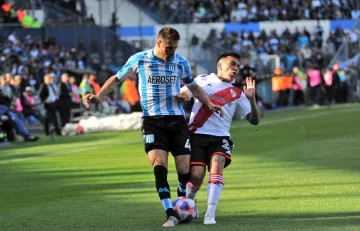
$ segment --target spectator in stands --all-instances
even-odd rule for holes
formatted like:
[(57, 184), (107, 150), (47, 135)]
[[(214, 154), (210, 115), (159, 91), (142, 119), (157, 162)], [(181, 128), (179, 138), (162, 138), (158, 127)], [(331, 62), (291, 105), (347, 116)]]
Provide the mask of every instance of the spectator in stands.
[(56, 91), (56, 85), (55, 88), (52, 82), (52, 78), (49, 73), (44, 76), (44, 84), (40, 85), (39, 96), (41, 100), (41, 101), (44, 105), (46, 111), (44, 123), (45, 129), (45, 133), (46, 135), (50, 135), (50, 126), (49, 128), (50, 123), (54, 123), (55, 130), (57, 135), (61, 135), (60, 124), (57, 117), (56, 100), (57, 100)]
[(345, 71), (341, 69), (339, 64), (337, 63), (333, 65), (333, 82), (332, 80), (333, 86), (333, 93), (335, 100), (336, 103), (345, 103), (347, 99), (347, 81), (346, 76), (344, 72)]
[(0, 75), (0, 90), (1, 90), (3, 95), (7, 96), (11, 101), (15, 98), (15, 95), (9, 81), (7, 81), (6, 77), (2, 75)]
[[(94, 74), (90, 74), (88, 80), (88, 84), (89, 82), (90, 86), (93, 90), (94, 94), (97, 94), (100, 90), (100, 86), (98, 82), (96, 80), (96, 76)], [(91, 110), (95, 110), (96, 111), (98, 112), (100, 110), (99, 105), (99, 103), (96, 103), (94, 104), (95, 108), (93, 109), (92, 107)]]
[(9, 106), (10, 106), (10, 100), (7, 96), (3, 95), (2, 91), (0, 89), (0, 118), (1, 118), (6, 115), (7, 119), (7, 120), (2, 122), (4, 123), (0, 126), (6, 131), (9, 141), (14, 141), (15, 137), (12, 131), (14, 129), (16, 130), (17, 134), (22, 136), (26, 142), (36, 141), (40, 138), (39, 137), (31, 135), (31, 134), (27, 129), (21, 120), (16, 114), (16, 113), (11, 110)]
[(69, 81), (69, 82), (71, 86), (72, 97), (71, 98), (71, 109), (77, 109), (75, 113), (71, 116), (78, 117), (76, 116), (81, 116), (81, 111), (78, 110), (82, 108), (81, 101), (82, 103), (82, 101), (80, 93), (80, 90), (77, 84), (76, 83), (76, 79), (74, 76), (70, 76)]
[(100, 86), (97, 82), (96, 80), (96, 76), (94, 74), (90, 74), (88, 80), (88, 82), (93, 89), (95, 95), (96, 94), (100, 91)]
[(70, 120), (70, 115), (71, 105), (72, 100), (71, 99), (73, 94), (71, 90), (72, 90), (71, 84), (69, 82), (69, 76), (66, 72), (61, 75), (61, 82), (58, 86), (59, 97), (57, 101), (57, 109), (60, 115), (61, 123), (61, 127), (64, 127)]
[(71, 86), (72, 97), (71, 98), (72, 104), (72, 108), (79, 108), (81, 103), (80, 89), (79, 88), (77, 84), (76, 85), (76, 80), (74, 76), (70, 76), (69, 81), (69, 82)]
[(81, 96), (83, 101), (85, 100), (86, 93), (87, 94), (94, 94), (94, 91), (88, 80), (88, 78), (89, 78), (87, 74), (84, 74), (81, 82), (79, 87)]
[(25, 117), (23, 118), (27, 118), (31, 116), (35, 117), (36, 119), (42, 123), (44, 123), (44, 119), (40, 112), (39, 111), (34, 97), (32, 93), (32, 89), (29, 85), (28, 87), (26, 87), (24, 92), (19, 96), (17, 104), (19, 110), (16, 111), (19, 113), (23, 113), (21, 114)]
[(293, 85), (292, 83), (293, 89), (293, 99), (292, 101), (294, 106), (296, 106), (304, 103), (304, 90), (305, 90), (303, 86), (304, 86), (305, 79), (303, 78), (305, 77), (303, 73), (297, 68), (299, 67), (294, 67), (293, 70)]
[(312, 102), (312, 103), (314, 106), (318, 106), (320, 104), (321, 90), (321, 86), (323, 82), (323, 77), (321, 71), (318, 66), (319, 65), (313, 64), (311, 64), (311, 68), (307, 71), (308, 80), (310, 88), (310, 94)]
[(329, 68), (325, 71), (324, 75), (324, 79), (325, 95), (326, 93), (325, 98), (326, 102), (329, 104), (333, 103), (334, 98), (333, 97), (333, 72), (331, 68)]
[(122, 83), (120, 92), (121, 92), (122, 99), (130, 103), (131, 108), (130, 112), (140, 112), (141, 110), (140, 100), (138, 91), (136, 85), (135, 78), (136, 80), (136, 74), (135, 76), (134, 74), (129, 77)]

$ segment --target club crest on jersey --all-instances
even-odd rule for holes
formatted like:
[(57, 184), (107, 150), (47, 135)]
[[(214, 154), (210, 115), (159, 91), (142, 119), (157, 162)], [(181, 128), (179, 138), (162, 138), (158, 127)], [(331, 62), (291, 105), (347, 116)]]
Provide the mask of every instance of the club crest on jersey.
[(176, 66), (172, 64), (171, 63), (168, 67), (170, 71), (175, 72), (176, 68)]
[(234, 98), (237, 96), (236, 92), (234, 90), (230, 89), (231, 96)]
[(148, 135), (144, 135), (145, 139), (145, 143), (154, 143), (154, 135), (152, 134), (146, 134)]

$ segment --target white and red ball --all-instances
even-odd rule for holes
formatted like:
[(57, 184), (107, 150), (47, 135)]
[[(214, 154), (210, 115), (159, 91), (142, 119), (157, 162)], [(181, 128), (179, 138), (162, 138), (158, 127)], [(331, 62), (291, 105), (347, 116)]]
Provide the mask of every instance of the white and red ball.
[(197, 215), (197, 210), (195, 202), (191, 199), (186, 197), (178, 197), (178, 198), (174, 200), (172, 204), (174, 209), (178, 214), (181, 222), (189, 222), (193, 220)]

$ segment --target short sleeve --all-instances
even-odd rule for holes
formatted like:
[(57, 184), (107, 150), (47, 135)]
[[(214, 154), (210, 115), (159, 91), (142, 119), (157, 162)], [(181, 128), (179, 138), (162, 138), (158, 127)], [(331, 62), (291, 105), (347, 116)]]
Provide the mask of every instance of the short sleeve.
[(117, 72), (116, 76), (120, 81), (124, 81), (127, 78), (132, 74), (135, 73), (138, 66), (138, 62), (141, 56), (140, 54), (136, 54), (132, 56), (131, 56), (123, 67)]

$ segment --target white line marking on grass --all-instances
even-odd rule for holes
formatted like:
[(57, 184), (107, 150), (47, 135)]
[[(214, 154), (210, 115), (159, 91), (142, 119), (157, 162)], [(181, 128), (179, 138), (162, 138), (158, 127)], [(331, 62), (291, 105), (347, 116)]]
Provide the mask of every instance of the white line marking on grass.
[[(144, 141), (140, 140), (139, 141), (119, 142), (105, 143), (107, 144), (100, 142), (91, 146), (75, 149), (69, 149), (63, 150), (56, 152), (45, 154), (39, 156), (29, 157), (20, 158), (16, 158), (16, 155), (13, 155), (14, 159), (4, 160), (2, 162), (0, 157), (0, 164), (12, 163), (15, 162), (31, 160), (39, 158), (49, 157), (54, 156), (58, 156), (67, 154), (71, 154), (86, 151), (99, 149), (103, 147), (110, 147), (122, 145), (133, 144), (141, 143)], [(12, 155), (9, 155), (5, 157), (11, 157)]]

